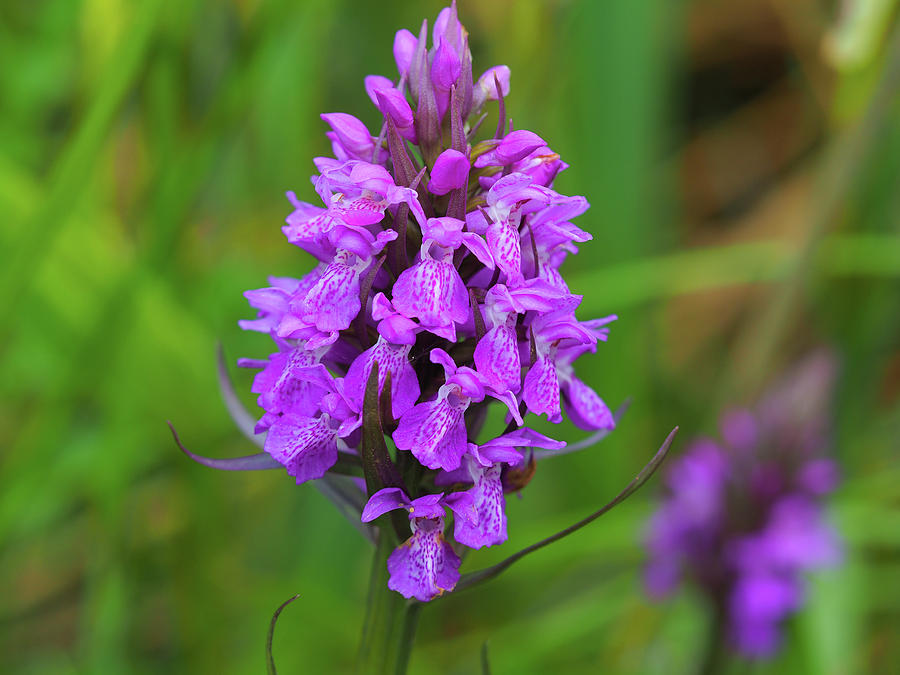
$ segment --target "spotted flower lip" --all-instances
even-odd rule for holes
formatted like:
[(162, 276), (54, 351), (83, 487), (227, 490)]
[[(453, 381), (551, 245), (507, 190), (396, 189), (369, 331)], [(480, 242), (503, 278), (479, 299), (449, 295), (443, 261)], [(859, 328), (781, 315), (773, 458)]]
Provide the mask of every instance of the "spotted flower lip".
[[(241, 458), (242, 468), (282, 468), (295, 482), (348, 479), (342, 510), (369, 524), (391, 511), (404, 508), (409, 517), (410, 536), (395, 512), (377, 534), (403, 540), (387, 561), (390, 588), (419, 601), (429, 601), (457, 586), (462, 549), (499, 545), (509, 536), (504, 494), (524, 487), (534, 472), (533, 454), (565, 445), (529, 429), (528, 422), (541, 414), (558, 423), (566, 416), (587, 430), (612, 430), (615, 421), (600, 396), (576, 375), (575, 362), (607, 339), (613, 316), (587, 321), (576, 316), (582, 297), (571, 294), (559, 267), (592, 236), (572, 222), (590, 207), (585, 197), (560, 194), (553, 186), (556, 175), (567, 166), (543, 137), (527, 129), (513, 129), (505, 117), (511, 70), (502, 64), (487, 69), (475, 80), (468, 34), (451, 3), (430, 26), (396, 32), (392, 49), (398, 73), (368, 75), (362, 84), (379, 118), (367, 127), (368, 118), (335, 111), (320, 116), (334, 155), (313, 158), (312, 190), (286, 193), (291, 206), (281, 230), (289, 243), (316, 259), (308, 273), (269, 278), (268, 286), (244, 293), (256, 316), (239, 323), (243, 329), (269, 334), (277, 346), (266, 360), (243, 359), (241, 365), (260, 369), (251, 387), (263, 412), (255, 426), (263, 458)], [(809, 470), (809, 484), (826, 483), (827, 471)], [(495, 401), (502, 405), (502, 421), (487, 414)], [(497, 113), (498, 120), (481, 126), (482, 116)]]
[(400, 508), (405, 509), (409, 514), (412, 536), (392, 553), (387, 562), (390, 575), (388, 586), (408, 598), (413, 598), (425, 602), (453, 589), (460, 577), (459, 568), (461, 560), (443, 536), (445, 507), (449, 507), (460, 521), (474, 520), (475, 512), (471, 497), (464, 493), (457, 493), (446, 498), (443, 493), (426, 495), (412, 500), (399, 488), (384, 488), (371, 496), (364, 509), (361, 518), (363, 522), (369, 522), (389, 511)]

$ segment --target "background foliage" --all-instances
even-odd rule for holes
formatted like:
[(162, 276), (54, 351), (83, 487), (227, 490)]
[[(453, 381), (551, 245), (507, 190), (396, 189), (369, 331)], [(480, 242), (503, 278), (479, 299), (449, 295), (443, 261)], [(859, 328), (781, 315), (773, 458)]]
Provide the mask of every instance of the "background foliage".
[[(268, 353), (267, 338), (241, 333), (234, 322), (250, 315), (241, 291), (263, 285), (267, 274), (299, 275), (312, 264), (279, 233), (289, 188), (312, 200), (310, 157), (327, 152), (320, 111), (351, 111), (373, 126), (377, 116), (361, 88), (364, 74), (393, 74), (392, 33), (437, 15), (441, 2), (288, 0), (6, 0), (0, 7), (0, 576), (0, 671), (20, 673), (259, 673), (265, 633), (272, 610), (293, 592), (302, 594), (280, 620), (274, 650), (283, 673), (348, 671), (357, 645), (369, 551), (317, 493), (275, 472), (226, 476), (192, 464), (175, 449), (164, 423), (170, 417), (195, 452), (226, 457), (249, 452), (221, 405), (215, 378), (214, 345), (221, 340), (228, 358)], [(693, 435), (712, 432), (722, 406), (751, 401), (784, 367), (816, 345), (832, 345), (842, 364), (834, 408), (834, 448), (847, 476), (832, 509), (848, 545), (846, 565), (813, 581), (809, 606), (789, 627), (789, 647), (765, 673), (891, 672), (900, 659), (900, 470), (896, 461), (900, 435), (900, 109), (900, 44), (894, 0), (610, 0), (459, 2), (479, 71), (498, 62), (513, 68), (510, 112), (517, 125), (538, 131), (573, 166), (558, 181), (561, 191), (586, 195), (594, 206), (579, 223), (596, 237), (566, 267), (586, 317), (617, 312), (611, 340), (579, 372), (614, 406), (630, 395), (634, 402), (617, 432), (591, 451), (544, 463), (522, 500), (510, 500), (510, 543), (469, 557), (469, 570), (500, 558), (598, 507), (630, 479), (676, 423), (682, 426), (681, 447)], [(530, 558), (493, 583), (427, 607), (411, 672), (473, 673), (486, 639), (495, 672), (687, 672), (704, 644), (706, 614), (689, 592), (664, 605), (651, 605), (640, 592), (641, 532), (658, 479), (630, 502), (576, 536)], [(582, 436), (567, 425), (555, 433), (571, 441)], [(237, 373), (240, 390), (249, 394), (250, 375)]]

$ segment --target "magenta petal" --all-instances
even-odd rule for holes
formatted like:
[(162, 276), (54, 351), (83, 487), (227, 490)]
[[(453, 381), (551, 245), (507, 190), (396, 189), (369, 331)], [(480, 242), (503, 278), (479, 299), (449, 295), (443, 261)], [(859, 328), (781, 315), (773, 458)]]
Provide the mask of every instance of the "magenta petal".
[(475, 486), (467, 492), (473, 497), (476, 516), (475, 522), (471, 523), (462, 518), (455, 519), (454, 536), (458, 542), (475, 549), (502, 543), (507, 539), (507, 520), (505, 512), (505, 503), (501, 478), (501, 468), (499, 464), (485, 470), (475, 469)]
[(442, 39), (437, 47), (431, 68), (431, 77), (436, 89), (440, 90), (449, 91), (450, 87), (455, 83), (459, 77), (461, 70), (461, 63), (459, 58), (448, 42)]
[(514, 286), (522, 282), (523, 278), (521, 270), (521, 239), (515, 226), (506, 219), (492, 222), (487, 229), (486, 237), (489, 248), (497, 265), (507, 276), (507, 285)]
[(445, 513), (443, 493), (435, 493), (433, 494), (427, 494), (413, 500), (409, 507), (410, 518), (414, 520), (424, 518), (432, 519), (443, 518)]
[(370, 75), (365, 77), (364, 82), (364, 87), (368, 96), (374, 105), (380, 109), (379, 103), (376, 94), (377, 91), (381, 90), (394, 88), (394, 83), (388, 78), (378, 75)]
[(566, 446), (566, 443), (562, 441), (557, 441), (531, 429), (523, 427), (502, 435), (487, 442), (480, 446), (480, 451), (484, 456), (490, 448), (515, 447), (535, 447), (554, 450), (559, 450)]
[(615, 428), (615, 421), (612, 413), (604, 402), (594, 391), (573, 375), (565, 386), (565, 395), (566, 411), (574, 424), (583, 430), (611, 430)]
[(505, 136), (495, 150), (496, 157), (502, 164), (507, 165), (522, 159), (528, 155), (533, 151), (545, 145), (544, 140), (532, 132), (525, 130), (516, 130)]
[(549, 421), (557, 423), (561, 420), (560, 395), (560, 387), (555, 366), (551, 360), (543, 356), (539, 356), (538, 360), (527, 373), (524, 383), (524, 399), (529, 410), (538, 415), (546, 413)]
[(361, 406), (365, 388), (374, 361), (379, 362), (379, 394), (383, 392), (385, 379), (389, 371), (391, 375), (391, 390), (392, 412), (395, 419), (399, 419), (414, 405), (420, 394), (420, 387), (415, 371), (409, 362), (408, 356), (411, 345), (393, 345), (380, 336), (378, 342), (355, 359), (348, 371), (344, 381), (346, 395), (355, 401)]
[(460, 559), (443, 537), (442, 531), (443, 525), (442, 520), (425, 519), (410, 539), (396, 549), (387, 560), (389, 575), (388, 587), (408, 598), (414, 598), (426, 602), (454, 588), (460, 577), (459, 571)]
[(434, 194), (443, 195), (454, 189), (462, 187), (466, 182), (470, 167), (467, 157), (461, 152), (451, 149), (447, 149), (438, 156), (431, 171), (431, 178), (428, 185), (428, 190)]
[[(473, 95), (473, 110), (478, 110), (486, 100), (497, 100), (501, 93), (504, 97), (509, 96), (510, 88), (510, 69), (504, 65), (498, 65), (490, 68), (481, 75), (474, 86)], [(500, 93), (497, 89), (495, 78), (500, 84)]]
[(370, 497), (363, 510), (361, 517), (361, 522), (369, 522), (377, 518), (387, 512), (399, 508), (406, 508), (409, 504), (409, 499), (405, 493), (399, 488), (395, 487), (384, 488), (376, 492)]
[(467, 291), (457, 271), (450, 262), (425, 259), (401, 273), (394, 286), (392, 302), (396, 310), (408, 318), (419, 318), (424, 326), (444, 326), (454, 322), (463, 323), (468, 319), (469, 311)]
[(325, 390), (306, 380), (301, 379), (296, 376), (297, 369), (313, 365), (317, 361), (314, 353), (301, 347), (289, 351), (273, 354), (265, 368), (255, 376), (251, 390), (259, 395), (258, 403), (264, 410), (274, 413), (286, 413), (290, 412), (306, 416), (311, 416), (318, 412), (319, 402)]
[(306, 295), (300, 307), (303, 319), (323, 332), (339, 331), (348, 328), (361, 309), (359, 280), (360, 272), (353, 267), (346, 265), (343, 259), (336, 258)]
[(321, 478), (337, 462), (337, 435), (328, 423), (327, 415), (317, 418), (304, 417), (299, 415), (288, 414), (278, 418), (269, 429), (265, 441), (264, 450), (285, 467), (288, 474), (296, 478), (298, 484), (313, 479)]
[(419, 404), (410, 409), (400, 420), (398, 427), (393, 436), (394, 443), (402, 450), (409, 450), (424, 465), (433, 469), (442, 468), (448, 471), (456, 469), (460, 464), (461, 459), (467, 448), (466, 430), (463, 420), (464, 409), (450, 405), (446, 398), (439, 398), (433, 401)]
[(466, 225), (462, 220), (451, 217), (440, 217), (436, 218), (429, 218), (422, 229), (422, 235), (424, 240), (432, 240), (443, 247), (456, 250), (461, 244), (463, 239), (462, 229)]
[(393, 47), (393, 52), (398, 71), (400, 75), (406, 74), (409, 70), (418, 40), (408, 29), (400, 29), (395, 35)]
[(474, 359), (478, 372), (485, 376), (489, 385), (499, 392), (507, 390), (517, 393), (521, 387), (521, 368), (516, 333), (513, 327), (503, 325), (494, 327), (483, 336), (476, 347), (474, 354)]
[(480, 235), (470, 232), (464, 232), (461, 235), (463, 245), (488, 269), (494, 269), (495, 265), (492, 254), (486, 243)]
[(371, 154), (374, 148), (374, 142), (366, 127), (360, 120), (353, 116), (345, 113), (328, 113), (320, 116), (326, 123), (330, 125), (342, 147), (350, 153), (360, 159), (371, 159)]
[(385, 115), (391, 118), (398, 129), (404, 129), (412, 127), (414, 122), (413, 113), (409, 104), (403, 94), (398, 90), (394, 88), (388, 89), (380, 89), (375, 91), (379, 110)]

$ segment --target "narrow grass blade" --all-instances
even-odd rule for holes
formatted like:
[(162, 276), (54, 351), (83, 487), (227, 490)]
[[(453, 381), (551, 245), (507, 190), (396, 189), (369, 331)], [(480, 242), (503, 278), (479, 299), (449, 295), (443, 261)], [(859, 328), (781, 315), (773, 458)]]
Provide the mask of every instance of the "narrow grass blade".
[(282, 603), (275, 611), (271, 620), (267, 635), (266, 646), (266, 662), (268, 675), (277, 675), (277, 673), (272, 652), (272, 646), (275, 626), (278, 619), (283, 610), (301, 595), (297, 594)]

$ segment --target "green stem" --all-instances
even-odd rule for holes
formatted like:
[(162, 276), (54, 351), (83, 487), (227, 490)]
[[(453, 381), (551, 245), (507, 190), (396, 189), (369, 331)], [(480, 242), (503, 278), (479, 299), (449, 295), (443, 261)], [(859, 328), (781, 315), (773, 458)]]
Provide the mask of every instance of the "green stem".
[(370, 576), (370, 583), (362, 636), (358, 657), (357, 672), (361, 675), (405, 675), (414, 641), (421, 604), (414, 602), (410, 603), (399, 594), (388, 589), (387, 558), (397, 545), (389, 522), (384, 522), (379, 533)]
[(708, 629), (707, 643), (703, 657), (698, 670), (699, 675), (720, 675), (725, 672), (728, 662), (728, 655), (726, 630), (727, 612), (720, 602), (715, 601), (715, 606), (710, 615), (711, 620)]

